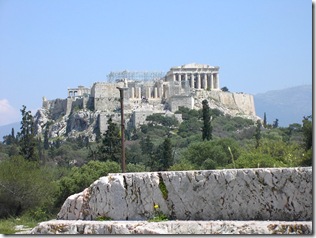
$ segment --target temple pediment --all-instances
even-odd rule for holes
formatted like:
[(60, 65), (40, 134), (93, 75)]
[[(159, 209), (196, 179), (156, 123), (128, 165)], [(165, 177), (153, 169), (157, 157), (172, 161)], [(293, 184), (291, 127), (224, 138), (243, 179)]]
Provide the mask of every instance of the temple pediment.
[(185, 64), (180, 67), (182, 68), (212, 68), (212, 66), (205, 64), (190, 63), (189, 64)]

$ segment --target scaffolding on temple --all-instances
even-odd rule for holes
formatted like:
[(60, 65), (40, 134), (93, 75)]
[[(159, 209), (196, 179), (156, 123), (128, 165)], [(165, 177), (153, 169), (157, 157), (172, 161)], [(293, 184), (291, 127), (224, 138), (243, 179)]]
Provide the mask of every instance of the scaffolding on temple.
[(112, 72), (110, 72), (107, 76), (107, 81), (109, 82), (113, 82), (125, 79), (136, 81), (149, 81), (163, 78), (164, 76), (165, 78), (166, 73), (161, 71), (157, 72), (141, 71), (128, 71), (124, 70), (126, 71)]

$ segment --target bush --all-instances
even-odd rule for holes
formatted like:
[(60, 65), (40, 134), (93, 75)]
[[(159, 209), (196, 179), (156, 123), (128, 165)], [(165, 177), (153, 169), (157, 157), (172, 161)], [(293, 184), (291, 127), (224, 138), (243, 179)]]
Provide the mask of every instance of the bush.
[(237, 168), (266, 168), (281, 167), (285, 167), (285, 164), (271, 157), (270, 155), (258, 153), (247, 153), (249, 154), (244, 154), (239, 157), (235, 162), (236, 169)]
[(36, 162), (31, 162), (26, 160), (21, 156), (16, 156), (1, 162), (0, 171), (0, 217), (14, 216), (18, 216), (24, 212), (30, 210), (40, 207), (47, 209), (51, 208), (53, 201), (53, 195), (57, 188), (53, 182), (53, 177), (51, 172), (44, 167), (40, 167)]
[(103, 176), (107, 176), (109, 172), (110, 173), (114, 173), (121, 172), (120, 166), (117, 162), (109, 161), (104, 162), (96, 161), (89, 161), (89, 162), (81, 167), (82, 168), (74, 167), (72, 168), (69, 175), (58, 180), (59, 190), (56, 196), (57, 198), (56, 202), (56, 206), (60, 206), (64, 202), (67, 197), (71, 195), (82, 191), (86, 188), (90, 186), (94, 181)]
[(200, 169), (212, 169), (225, 166), (230, 163), (232, 163), (232, 157), (228, 148), (230, 148), (234, 158), (238, 158), (239, 154), (240, 154), (239, 150), (239, 146), (233, 139), (223, 138), (225, 139), (220, 139), (204, 142), (192, 143), (188, 148), (183, 154), (183, 159), (189, 161)]

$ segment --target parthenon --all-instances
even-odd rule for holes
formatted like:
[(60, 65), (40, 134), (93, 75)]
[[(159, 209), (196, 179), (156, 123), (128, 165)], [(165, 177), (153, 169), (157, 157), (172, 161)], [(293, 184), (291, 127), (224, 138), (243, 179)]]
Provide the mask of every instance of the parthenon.
[(219, 67), (210, 66), (205, 64), (200, 64), (193, 63), (175, 67), (171, 68), (168, 72), (166, 76), (166, 81), (170, 82), (175, 81), (183, 83), (186, 85), (188, 84), (190, 88), (198, 89), (213, 90), (219, 90)]

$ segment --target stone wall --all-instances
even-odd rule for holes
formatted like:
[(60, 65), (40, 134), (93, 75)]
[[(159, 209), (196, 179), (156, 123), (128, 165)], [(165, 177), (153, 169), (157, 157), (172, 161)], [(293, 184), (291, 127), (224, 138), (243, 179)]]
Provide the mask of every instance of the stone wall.
[(271, 220), (294, 221), (312, 221), (312, 167), (302, 168), (271, 168), (249, 169), (213, 170), (197, 171), (156, 172), (113, 174), (100, 178), (82, 192), (71, 196), (66, 200), (58, 214), (58, 219), (71, 220), (94, 220), (100, 217), (110, 218), (114, 220), (146, 220), (153, 217), (156, 212), (154, 205), (158, 204), (159, 210), (171, 219), (184, 220)]
[(193, 109), (194, 103), (194, 98), (190, 96), (172, 96), (168, 101), (170, 108), (170, 109), (172, 112), (176, 112), (181, 106), (184, 107), (191, 109)]
[(255, 120), (260, 119), (256, 116), (254, 100), (253, 95), (244, 93), (237, 93), (218, 91), (210, 91), (200, 90), (195, 92), (194, 109), (198, 109), (202, 108), (202, 102), (205, 98), (208, 100), (210, 108), (216, 108), (227, 114), (234, 116), (247, 116), (251, 119)]

